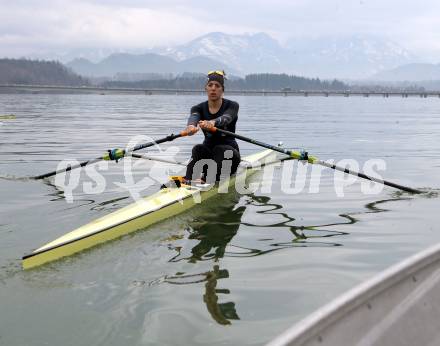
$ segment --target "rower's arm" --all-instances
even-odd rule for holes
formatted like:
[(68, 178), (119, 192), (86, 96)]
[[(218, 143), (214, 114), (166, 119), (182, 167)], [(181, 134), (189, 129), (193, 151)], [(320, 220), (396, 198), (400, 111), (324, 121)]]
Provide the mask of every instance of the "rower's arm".
[(198, 126), (198, 123), (201, 119), (201, 111), (199, 106), (197, 105), (198, 106), (194, 106), (191, 108), (190, 115), (187, 122), (187, 126), (192, 125), (196, 127)]
[(225, 111), (223, 115), (215, 119), (215, 125), (213, 126), (220, 128), (224, 128), (226, 127), (235, 120), (236, 120), (238, 116), (239, 104), (236, 102), (232, 102), (229, 106)]

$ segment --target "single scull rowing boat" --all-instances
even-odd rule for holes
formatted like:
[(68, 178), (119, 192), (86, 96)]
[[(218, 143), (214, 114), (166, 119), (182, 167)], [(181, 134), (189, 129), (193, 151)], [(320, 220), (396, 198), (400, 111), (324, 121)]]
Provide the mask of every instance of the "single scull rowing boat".
[[(202, 202), (218, 193), (222, 186), (205, 184), (193, 185), (193, 186), (182, 184), (180, 188), (174, 187), (164, 188), (157, 192), (123, 208), (80, 227), (53, 241), (46, 244), (23, 257), (22, 265), (25, 270), (71, 255), (99, 244), (139, 230), (187, 210), (197, 204), (197, 197)], [(237, 177), (243, 175), (262, 164), (275, 155), (273, 150), (268, 149), (245, 157), (237, 174), (226, 180), (223, 184), (233, 185)]]
[[(178, 214), (190, 208), (196, 204), (196, 198), (202, 201), (218, 193), (225, 184), (231, 185), (235, 182), (236, 178), (254, 166), (266, 162), (268, 158), (278, 152), (287, 155), (287, 159), (296, 159), (313, 164), (317, 164), (371, 181), (379, 183), (411, 193), (422, 193), (423, 191), (384, 180), (319, 160), (317, 157), (311, 156), (306, 152), (298, 152), (285, 149), (215, 127), (209, 130), (213, 132), (217, 131), (227, 135), (268, 149), (244, 158), (245, 167), (236, 175), (227, 180), (223, 184), (217, 185), (202, 184), (198, 185), (187, 185), (183, 184), (179, 187), (167, 187), (152, 195), (144, 198), (137, 202), (83, 226), (37, 249), (31, 253), (23, 257), (23, 268), (27, 269), (68, 256), (96, 245), (146, 227), (152, 224)], [(128, 155), (144, 158), (132, 152), (161, 143), (172, 141), (177, 138), (187, 136), (189, 132), (183, 131), (178, 134), (167, 136), (158, 140), (138, 145), (128, 150), (118, 149), (110, 150), (103, 156), (68, 167), (64, 169), (51, 172), (33, 178), (42, 179), (64, 172), (103, 160), (118, 160)]]

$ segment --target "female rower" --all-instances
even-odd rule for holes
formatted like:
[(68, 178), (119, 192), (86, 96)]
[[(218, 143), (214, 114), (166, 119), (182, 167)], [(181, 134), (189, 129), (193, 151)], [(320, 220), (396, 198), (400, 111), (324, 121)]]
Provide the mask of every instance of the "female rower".
[[(209, 71), (207, 77), (205, 88), (208, 100), (192, 107), (188, 121), (186, 131), (191, 135), (195, 134), (201, 128), (205, 136), (204, 143), (193, 146), (191, 159), (187, 166), (185, 178), (186, 182), (197, 181), (200, 179), (204, 182), (212, 183), (223, 179), (236, 171), (241, 159), (238, 145), (234, 138), (226, 135), (210, 131), (215, 127), (227, 130), (235, 133), (236, 124), (238, 117), (239, 103), (223, 98), (224, 90), (225, 75), (224, 71)], [(210, 170), (208, 165), (203, 161), (197, 164), (200, 160), (207, 160), (212, 159), (216, 164), (216, 170)]]

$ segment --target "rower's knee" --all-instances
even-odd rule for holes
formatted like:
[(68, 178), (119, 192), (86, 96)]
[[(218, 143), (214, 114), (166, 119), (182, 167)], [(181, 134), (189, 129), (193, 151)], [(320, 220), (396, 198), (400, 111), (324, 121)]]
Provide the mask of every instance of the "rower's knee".
[(199, 144), (195, 145), (192, 149), (192, 156), (197, 155), (205, 149), (203, 144)]

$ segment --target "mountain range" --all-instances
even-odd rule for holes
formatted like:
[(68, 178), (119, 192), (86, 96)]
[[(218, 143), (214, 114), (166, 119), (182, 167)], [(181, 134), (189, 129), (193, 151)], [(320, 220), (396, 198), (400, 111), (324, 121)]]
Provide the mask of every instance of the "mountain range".
[(393, 69), (387, 70), (382, 71), (372, 76), (371, 79), (382, 81), (434, 81), (432, 80), (440, 81), (440, 64), (414, 63), (400, 66)]
[(285, 73), (308, 77), (356, 79), (363, 79), (400, 66), (421, 62), (417, 56), (394, 42), (373, 36), (357, 35), (342, 37), (323, 37), (313, 40), (291, 39), (283, 44), (265, 33), (236, 35), (214, 32), (199, 37), (185, 44), (169, 47), (162, 47), (146, 50), (146, 54), (135, 54), (121, 53), (113, 54), (98, 62), (94, 63), (84, 58), (76, 59), (66, 64), (75, 71), (86, 76), (104, 76), (111, 77), (119, 73), (167, 73), (180, 74), (184, 72), (197, 72), (202, 73), (214, 69), (224, 69), (230, 74), (242, 76), (253, 73)]
[(180, 74), (186, 72), (194, 72), (205, 73), (213, 67), (228, 70), (228, 66), (212, 59), (202, 56), (198, 56), (179, 61), (170, 57), (153, 53), (139, 54), (118, 53), (113, 54), (97, 63), (94, 63), (84, 58), (77, 58), (66, 64), (70, 68), (75, 72), (81, 75), (89, 77), (113, 77), (119, 74), (137, 74), (142, 75), (147, 73)]

